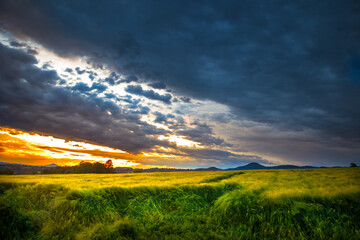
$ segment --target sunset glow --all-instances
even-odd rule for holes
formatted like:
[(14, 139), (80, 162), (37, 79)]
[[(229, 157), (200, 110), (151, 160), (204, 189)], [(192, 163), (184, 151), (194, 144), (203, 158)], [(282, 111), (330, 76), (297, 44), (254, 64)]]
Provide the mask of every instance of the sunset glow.
[[(347, 166), (351, 162), (360, 164), (359, 109), (354, 107), (360, 100), (358, 38), (357, 15), (350, 4), (334, 3), (333, 10), (319, 4), (310, 12), (303, 11), (305, 6), (285, 3), (280, 6), (251, 3), (248, 10), (245, 3), (228, 9), (220, 3), (192, 3), (189, 9), (180, 2), (171, 2), (171, 7), (160, 2), (142, 4), (122, 3), (91, 4), (86, 8), (72, 2), (48, 1), (43, 4), (24, 1), (5, 1), (0, 11), (0, 125), (1, 129), (0, 162), (76, 164), (80, 161), (105, 161), (111, 158), (117, 166), (195, 168), (214, 166), (221, 168), (231, 168), (256, 161), (262, 164), (286, 164), (328, 166)], [(330, 26), (340, 30), (336, 36)], [(195, 9), (206, 9), (197, 14)], [(157, 10), (168, 14), (158, 15)], [(236, 8), (236, 14), (231, 13)]]
[[(54, 163), (61, 165), (77, 165), (81, 161), (86, 161), (95, 162), (93, 161), (105, 162), (111, 158), (115, 167), (150, 168), (154, 167), (159, 168), (171, 168), (171, 166), (166, 166), (157, 164), (151, 159), (173, 159), (174, 162), (180, 157), (172, 153), (174, 149), (161, 147), (160, 150), (168, 153), (157, 153), (156, 150), (137, 154), (132, 154), (122, 150), (78, 141), (69, 141), (64, 139), (27, 132), (9, 128), (1, 127), (0, 130), (0, 157), (10, 162), (34, 165), (44, 165)], [(172, 136), (160, 138), (162, 140), (167, 140), (170, 142), (174, 142), (179, 145), (191, 148), (201, 147), (197, 143), (183, 139), (180, 137)]]
[(44, 136), (37, 134), (31, 134), (19, 131), (18, 132), (17, 134), (10, 134), (10, 130), (6, 131), (8, 129), (4, 128), (0, 128), (0, 134), (7, 134), (12, 136), (13, 137), (24, 140), (32, 144), (35, 144), (40, 146), (49, 147), (54, 147), (71, 149), (78, 150), (98, 150), (106, 152), (125, 153), (125, 151), (97, 145), (81, 142), (71, 141), (67, 141), (63, 139), (55, 138), (51, 136)]
[(111, 0), (103, 1), (75, 0), (0, 0), (0, 239), (189, 239), (360, 239), (360, 90), (360, 0), (330, 1), (186, 1)]
[[(97, 161), (104, 162), (108, 160), (110, 155), (115, 153), (113, 160), (114, 166), (118, 167), (122, 166), (131, 167), (142, 165), (119, 157), (128, 157), (131, 155), (124, 151), (117, 149), (92, 144), (83, 142), (73, 141), (68, 141), (50, 136), (45, 136), (34, 133), (29, 133), (13, 129), (5, 128), (1, 127), (0, 130), (0, 142), (2, 143), (1, 147), (0, 156), (9, 160), (16, 162), (28, 164), (35, 164), (39, 165), (39, 161), (33, 161), (33, 158), (41, 159), (44, 165), (46, 164), (55, 163), (59, 165), (75, 165), (82, 161)], [(21, 161), (16, 161), (20, 159), (24, 159)]]

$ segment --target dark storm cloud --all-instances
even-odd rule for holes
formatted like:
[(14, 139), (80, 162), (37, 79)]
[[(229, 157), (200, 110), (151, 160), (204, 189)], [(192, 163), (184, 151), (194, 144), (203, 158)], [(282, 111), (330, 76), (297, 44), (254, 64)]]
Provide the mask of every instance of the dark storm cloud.
[[(92, 87), (80, 82), (73, 87), (56, 87), (55, 83), (60, 79), (55, 71), (44, 70), (37, 67), (37, 59), (21, 50), (12, 49), (0, 44), (0, 108), (1, 114), (0, 125), (5, 126), (49, 134), (67, 139), (84, 140), (133, 152), (137, 152), (150, 149), (159, 146), (177, 148), (176, 144), (158, 140), (158, 136), (171, 134), (170, 132), (156, 128), (140, 120), (140, 115), (150, 113), (149, 107), (139, 105), (139, 100), (133, 100), (128, 95), (129, 105), (125, 108), (121, 108), (115, 103), (88, 93), (93, 90), (102, 90), (101, 84), (93, 83)], [(217, 161), (221, 158), (224, 163), (231, 163), (236, 156), (226, 151), (202, 149), (198, 150), (183, 149), (182, 152), (187, 156), (193, 155), (200, 160), (208, 160)], [(192, 123), (193, 130), (181, 132), (189, 139), (200, 141), (204, 140), (204, 145), (207, 145), (212, 134), (211, 130), (206, 124)], [(181, 122), (182, 118), (171, 114), (163, 114), (155, 111), (156, 118), (155, 122), (165, 123), (171, 126), (177, 126), (173, 121)], [(107, 99), (118, 98), (113, 94), (106, 94)], [(183, 122), (181, 128), (186, 128)], [(85, 95), (76, 93), (86, 93)]]
[(72, 87), (72, 90), (83, 92), (87, 92), (92, 90), (88, 85), (82, 82), (78, 82), (75, 86)]
[(107, 88), (108, 87), (100, 83), (95, 83), (97, 82), (93, 83), (91, 89), (94, 90), (94, 89), (99, 93), (100, 93), (106, 90)]
[(37, 55), (38, 53), (38, 51), (34, 49), (28, 48), (27, 51), (27, 53), (33, 55)]
[(114, 84), (115, 86), (116, 79), (117, 81), (119, 77), (118, 76), (115, 72), (113, 72), (108, 76), (110, 77), (105, 78), (104, 81), (113, 86)]
[(150, 112), (150, 108), (145, 106), (140, 106), (138, 111), (137, 112), (137, 113), (142, 114), (148, 114)]
[(99, 93), (104, 92), (107, 88), (107, 86), (103, 85), (104, 84), (94, 82), (91, 87), (90, 87), (86, 84), (82, 82), (77, 82), (76, 85), (71, 88), (72, 90), (82, 92), (88, 92), (94, 90), (96, 90), (98, 94)]
[(212, 128), (205, 123), (194, 122), (192, 125), (194, 127), (176, 131), (177, 135), (184, 136), (189, 139), (203, 144), (211, 146), (212, 145), (220, 145), (224, 143), (224, 140), (220, 138), (214, 137), (214, 134)]
[(11, 49), (0, 44), (0, 110), (1, 114), (0, 125), (31, 131), (35, 131), (72, 139), (80, 139), (133, 152), (150, 148), (159, 145), (167, 146), (166, 142), (157, 140), (157, 135), (166, 134), (166, 131), (157, 129), (140, 120), (140, 115), (149, 110), (139, 105), (138, 113), (129, 111), (121, 108), (113, 102), (102, 99), (92, 95), (80, 95), (72, 90), (89, 91), (93, 89), (102, 90), (102, 87), (97, 85), (90, 88), (86, 85), (78, 83), (74, 88), (63, 88), (53, 86), (59, 78), (55, 71), (42, 70), (35, 66), (37, 59), (21, 50)]
[(166, 115), (161, 113), (157, 111), (155, 112), (154, 113), (155, 117), (156, 116), (155, 122), (158, 123), (168, 123), (168, 119), (171, 118), (169, 119), (173, 119), (176, 117), (172, 114), (168, 114)]
[(117, 82), (120, 83), (126, 83), (137, 82), (139, 80), (135, 75), (132, 75), (128, 76), (125, 78)]
[[(196, 148), (196, 149), (183, 148), (179, 147), (180, 152), (173, 152), (172, 154), (179, 157), (187, 157), (189, 156), (196, 159), (197, 161), (193, 163), (179, 161), (178, 166), (181, 167), (189, 167), (189, 164), (193, 164), (193, 168), (200, 167), (204, 167), (214, 166), (224, 168), (235, 167), (244, 165), (251, 162), (256, 162), (264, 164), (269, 164), (269, 161), (258, 156), (254, 155), (239, 154), (231, 153), (227, 151), (208, 149), (200, 149)], [(163, 154), (168, 154), (168, 152), (164, 151), (157, 151)], [(160, 160), (159, 164), (163, 162), (167, 160)]]
[[(181, 93), (191, 97), (211, 99), (229, 106), (239, 117), (269, 124), (285, 129), (300, 130), (307, 128), (318, 130), (328, 135), (359, 140), (360, 126), (360, 109), (351, 106), (360, 102), (360, 84), (350, 79), (358, 79), (358, 66), (352, 67), (352, 62), (360, 56), (360, 1), (302, 1), (298, 2), (280, 1), (259, 2), (249, 1), (216, 2), (198, 1), (110, 1), (100, 4), (95, 1), (3, 1), (1, 13), (6, 27), (15, 33), (19, 32), (32, 38), (62, 55), (74, 55), (87, 56), (94, 62), (100, 65), (105, 64), (115, 68), (125, 75), (137, 75), (144, 79), (157, 79)], [(148, 92), (154, 99), (159, 97)]]
[(154, 83), (151, 83), (148, 85), (156, 89), (166, 89), (166, 85), (162, 82), (158, 82)]
[(11, 41), (10, 44), (11, 46), (19, 48), (24, 47), (28, 46), (27, 45), (23, 43), (20, 43), (16, 41)]
[(250, 162), (269, 163), (268, 161), (258, 156), (250, 155), (234, 154), (226, 151), (207, 149), (182, 149), (182, 151), (191, 156), (195, 158), (197, 158), (207, 160), (216, 160), (218, 161), (217, 166), (237, 166), (245, 164)]
[(163, 102), (167, 104), (171, 104), (171, 100), (172, 96), (169, 94), (162, 95), (152, 90), (143, 90), (141, 86), (139, 85), (128, 85), (125, 90), (129, 93), (146, 97), (147, 98), (154, 100), (158, 100)]
[[(129, 75), (150, 83), (161, 82), (181, 95), (199, 99), (209, 99), (229, 106), (238, 119), (243, 119), (262, 123), (282, 130), (299, 131), (310, 129), (320, 133), (326, 137), (356, 142), (360, 142), (360, 108), (356, 107), (360, 102), (359, 64), (360, 48), (360, 2), (355, 0), (331, 1), (241, 1), (107, 1), (101, 4), (96, 1), (16, 1), (4, 0), (0, 9), (3, 24), (11, 33), (29, 37), (63, 56), (86, 56), (93, 63), (94, 67), (102, 68), (107, 65), (125, 76), (124, 82), (130, 83)], [(147, 95), (157, 98), (156, 92), (148, 92)], [(133, 92), (140, 90), (133, 88)]]

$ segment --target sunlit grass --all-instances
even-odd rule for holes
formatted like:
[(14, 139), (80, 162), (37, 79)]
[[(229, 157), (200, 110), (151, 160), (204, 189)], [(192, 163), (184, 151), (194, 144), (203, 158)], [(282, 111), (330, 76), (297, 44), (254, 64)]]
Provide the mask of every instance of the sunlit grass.
[(162, 173), (37, 175), (18, 175), (0, 176), (0, 239), (192, 239), (360, 239), (360, 168), (339, 168), (333, 169), (240, 171), (224, 172), (186, 172)]
[[(292, 192), (295, 193), (303, 192), (308, 194), (331, 195), (341, 194), (360, 190), (360, 168), (338, 168), (334, 169), (318, 169), (296, 170), (272, 170), (242, 171), (243, 174), (232, 174), (240, 172), (236, 171), (226, 172), (221, 171), (207, 172), (196, 172), (144, 173), (114, 174), (70, 174), (64, 175), (60, 174), (38, 175), (0, 175), (0, 182), (28, 183), (43, 184), (59, 184), (67, 188), (74, 189), (89, 189), (107, 187), (131, 187), (148, 186), (169, 187), (209, 183), (225, 183), (229, 182), (234, 183), (244, 184), (246, 189), (250, 190), (263, 189), (271, 195), (275, 192), (281, 195), (281, 192), (288, 194)], [(230, 174), (232, 177), (222, 177)], [(215, 179), (215, 181), (210, 180)]]
[(13, 175), (5, 176), (7, 175), (0, 176), (0, 182), (30, 183), (43, 184), (59, 184), (65, 187), (73, 189), (90, 189), (106, 187), (130, 187), (149, 186), (166, 187), (199, 184), (206, 179), (223, 175), (224, 172), (174, 172), (170, 173), (140, 173), (118, 174), (69, 174), (65, 175), (61, 174), (37, 175)]

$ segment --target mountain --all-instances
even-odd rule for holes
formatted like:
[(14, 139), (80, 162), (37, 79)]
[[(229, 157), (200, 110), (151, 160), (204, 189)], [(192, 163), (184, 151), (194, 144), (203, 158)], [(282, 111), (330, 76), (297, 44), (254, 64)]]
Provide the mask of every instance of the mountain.
[(195, 171), (221, 171), (223, 170), (215, 167), (210, 167), (208, 168), (199, 168), (193, 170)]
[(44, 165), (44, 167), (49, 168), (59, 167), (59, 165), (52, 163), (53, 164)]
[[(265, 166), (255, 162), (253, 162), (246, 165), (233, 168), (225, 169), (220, 169), (216, 167), (203, 168), (191, 169), (165, 168), (158, 168), (142, 169), (142, 172), (167, 172), (190, 171), (222, 171), (227, 170), (225, 171), (246, 170), (260, 170), (283, 169), (307, 169), (316, 168), (318, 167), (308, 166), (285, 165), (271, 166)], [(60, 167), (56, 164), (40, 165), (27, 165), (21, 164), (0, 162), (0, 173), (4, 174), (9, 171), (15, 174), (32, 174), (39, 173), (46, 169)], [(130, 173), (137, 169), (129, 167), (116, 167), (115, 170), (116, 173)]]
[(43, 165), (30, 165), (15, 163), (0, 162), (0, 167), (6, 166), (21, 167), (59, 167), (59, 165), (52, 163), (53, 164)]
[(255, 162), (253, 162), (246, 165), (233, 168), (225, 169), (229, 171), (238, 170), (255, 170), (274, 169), (305, 169), (316, 168), (318, 167), (308, 166), (304, 166), (288, 165), (284, 165), (270, 166), (268, 167)]
[(248, 164), (247, 165), (241, 166), (234, 168), (230, 168), (225, 170), (257, 170), (264, 169), (268, 168), (258, 163), (254, 162)]
[(0, 162), (0, 172), (4, 172), (5, 170), (5, 173), (10, 171), (11, 173), (18, 174), (31, 174), (40, 173), (42, 170), (52, 168), (57, 167), (59, 166), (55, 164), (43, 165), (29, 165), (13, 163)]

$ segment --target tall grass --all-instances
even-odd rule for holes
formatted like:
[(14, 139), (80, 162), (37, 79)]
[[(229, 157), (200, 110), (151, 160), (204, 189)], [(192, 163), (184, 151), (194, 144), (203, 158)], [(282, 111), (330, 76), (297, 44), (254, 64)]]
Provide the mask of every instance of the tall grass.
[[(341, 169), (291, 170), (231, 172), (170, 173), (101, 175), (57, 175), (54, 182), (53, 176), (15, 176), (0, 178), (0, 239), (219, 239), (360, 239), (360, 168), (355, 168)], [(95, 183), (93, 179), (108, 182), (105, 186)], [(133, 184), (129, 183), (128, 179), (133, 179)], [(45, 184), (48, 178), (48, 182), (57, 184)], [(85, 185), (90, 182), (90, 186)]]

